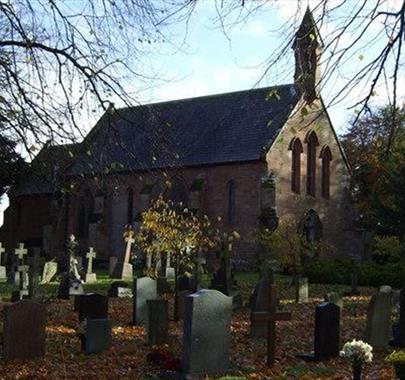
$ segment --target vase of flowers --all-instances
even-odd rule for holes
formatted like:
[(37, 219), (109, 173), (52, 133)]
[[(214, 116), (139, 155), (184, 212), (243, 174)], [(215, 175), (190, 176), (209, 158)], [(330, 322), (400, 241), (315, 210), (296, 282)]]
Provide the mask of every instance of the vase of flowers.
[(393, 365), (394, 367), (397, 379), (401, 380), (405, 380), (405, 351), (393, 351), (392, 353), (385, 358), (385, 360)]
[(353, 375), (353, 380), (361, 380), (362, 369), (364, 364), (372, 361), (373, 356), (372, 351), (372, 347), (368, 344), (360, 340), (355, 340), (355, 339), (350, 342), (345, 343), (341, 352), (339, 356), (347, 358), (351, 360)]

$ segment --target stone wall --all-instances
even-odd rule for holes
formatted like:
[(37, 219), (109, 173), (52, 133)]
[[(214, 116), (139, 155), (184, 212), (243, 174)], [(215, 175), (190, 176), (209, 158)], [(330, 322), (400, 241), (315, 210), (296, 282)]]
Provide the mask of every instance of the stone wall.
[[(257, 235), (258, 219), (260, 212), (260, 187), (261, 179), (266, 172), (265, 162), (253, 162), (169, 170), (164, 173), (159, 171), (153, 172), (125, 174), (112, 176), (105, 181), (110, 184), (104, 202), (104, 209), (101, 217), (92, 227), (96, 232), (97, 238), (92, 240), (90, 233), (83, 243), (83, 248), (88, 245), (94, 246), (97, 251), (97, 258), (107, 258), (111, 256), (123, 257), (124, 249), (122, 235), (124, 228), (128, 221), (128, 189), (133, 189), (133, 197), (132, 224), (136, 225), (139, 221), (140, 212), (146, 209), (150, 201), (162, 192), (166, 192), (169, 198), (173, 197), (187, 202), (188, 207), (199, 209), (201, 213), (207, 214), (211, 221), (222, 230), (230, 232), (234, 230), (238, 231), (242, 238), (234, 246), (236, 262), (240, 268), (247, 260), (251, 265), (255, 263), (257, 250)], [(94, 197), (97, 191), (93, 181), (87, 180), (81, 184), (77, 194), (72, 197), (69, 212), (69, 221), (68, 234), (79, 235), (79, 211), (81, 200), (81, 194), (90, 189)], [(235, 214), (233, 222), (228, 222), (228, 186), (231, 180), (235, 187)], [(166, 186), (170, 182), (171, 186)]]
[[(275, 174), (276, 188), (276, 197), (277, 213), (280, 219), (291, 216), (298, 221), (302, 220), (305, 214), (312, 209), (319, 215), (322, 225), (324, 239), (335, 247), (337, 255), (347, 254), (348, 247), (346, 238), (351, 227), (354, 209), (349, 199), (347, 191), (350, 177), (350, 173), (328, 117), (320, 101), (316, 100), (311, 106), (305, 105), (302, 111), (304, 103), (300, 102), (274, 142), (266, 157), (269, 173)], [(306, 194), (307, 167), (307, 145), (305, 141), (307, 134), (312, 131), (316, 132), (319, 142), (316, 154), (316, 188), (315, 197)], [(298, 137), (302, 141), (303, 151), (301, 155), (301, 193), (297, 194), (291, 191), (291, 179), (292, 153), (289, 149), (289, 144), (294, 137)], [(319, 156), (321, 150), (324, 145), (329, 145), (332, 155), (332, 159), (330, 167), (330, 196), (328, 200), (321, 197), (321, 160)]]

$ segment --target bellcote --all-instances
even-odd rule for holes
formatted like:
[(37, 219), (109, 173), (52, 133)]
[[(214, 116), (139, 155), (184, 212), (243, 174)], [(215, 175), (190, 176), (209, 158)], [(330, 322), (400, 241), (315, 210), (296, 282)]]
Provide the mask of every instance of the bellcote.
[(319, 97), (320, 81), (320, 66), (319, 64), (323, 43), (321, 38), (312, 13), (308, 7), (295, 37), (292, 48), (294, 49), (295, 59), (295, 68), (294, 81), (300, 93), (308, 103), (312, 103), (315, 99)]

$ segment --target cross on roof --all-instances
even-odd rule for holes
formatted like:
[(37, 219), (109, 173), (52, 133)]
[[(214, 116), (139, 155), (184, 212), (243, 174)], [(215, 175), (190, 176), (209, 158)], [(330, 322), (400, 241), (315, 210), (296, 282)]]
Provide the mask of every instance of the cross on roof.
[(24, 248), (24, 243), (19, 243), (19, 246), (16, 250), (15, 248), (15, 253), (21, 261), (22, 259), (23, 261), (24, 255), (27, 255), (28, 251), (28, 250)]
[(287, 312), (276, 312), (276, 294), (274, 285), (269, 285), (269, 291), (268, 289), (270, 310), (266, 312), (251, 312), (251, 321), (255, 321), (262, 322), (266, 321), (268, 324), (267, 351), (267, 364), (270, 368), (274, 365), (275, 359), (275, 352), (276, 330), (276, 321), (289, 320), (291, 319), (291, 313)]

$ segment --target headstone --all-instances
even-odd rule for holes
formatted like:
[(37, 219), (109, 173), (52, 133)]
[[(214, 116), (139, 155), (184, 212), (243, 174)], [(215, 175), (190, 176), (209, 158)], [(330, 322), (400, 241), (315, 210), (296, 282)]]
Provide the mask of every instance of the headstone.
[(111, 256), (109, 259), (109, 276), (111, 277), (115, 271), (115, 268), (118, 262), (118, 258), (115, 256)]
[[(252, 312), (265, 312), (270, 310), (270, 300), (269, 292), (271, 283), (270, 280), (262, 280), (256, 285), (252, 296), (251, 309)], [(252, 337), (257, 338), (266, 338), (268, 334), (267, 327), (268, 324), (267, 321), (251, 321), (251, 328), (250, 333)]]
[(45, 263), (42, 276), (42, 280), (41, 280), (40, 284), (46, 284), (51, 282), (51, 281), (57, 273), (58, 267), (58, 266), (57, 262), (51, 261)]
[(175, 268), (169, 267), (167, 267), (165, 271), (165, 275), (167, 279), (174, 279), (175, 275)]
[(107, 350), (111, 347), (112, 341), (111, 333), (112, 327), (112, 323), (111, 319), (86, 319), (84, 329), (85, 331), (82, 337), (82, 348), (86, 354), (92, 354), (102, 352)]
[(340, 338), (340, 310), (338, 306), (332, 303), (324, 302), (316, 307), (315, 314), (314, 352), (313, 354), (301, 354), (296, 356), (308, 361), (320, 361), (339, 356)]
[(23, 300), (13, 304), (8, 304), (4, 305), (3, 344), (3, 356), (5, 360), (16, 359), (28, 359), (45, 356), (45, 335), (46, 313), (45, 306), (30, 300)]
[(6, 267), (2, 265), (2, 257), (4, 252), (5, 254), (5, 248), (3, 247), (1, 241), (0, 244), (0, 280), (6, 280), (7, 278), (6, 271)]
[(388, 349), (390, 337), (390, 329), (392, 305), (391, 303), (392, 291), (391, 287), (382, 287), (377, 293), (373, 295), (369, 304), (367, 314), (367, 318), (365, 336), (365, 341), (371, 345), (375, 351), (384, 350)]
[(129, 292), (125, 289), (129, 289), (129, 291), (132, 297), (132, 289), (130, 288), (129, 287), (128, 283), (124, 281), (115, 281), (113, 282), (112, 282), (109, 289), (108, 290), (108, 297), (113, 298), (119, 297), (121, 291), (121, 294), (126, 293), (128, 293)]
[(178, 291), (182, 291), (186, 290), (190, 291), (195, 292), (196, 290), (197, 285), (194, 277), (190, 277), (185, 275), (180, 275), (179, 277), (178, 275), (177, 283)]
[(230, 327), (232, 311), (232, 298), (225, 295), (219, 291), (203, 289), (187, 297), (183, 334), (182, 365), (184, 373), (193, 375), (208, 374), (214, 374), (227, 371), (229, 367), (230, 333)]
[(133, 296), (132, 289), (128, 287), (118, 287), (117, 290), (117, 297), (120, 298), (132, 298)]
[(108, 297), (100, 294), (94, 293), (89, 293), (76, 296), (75, 301), (76, 310), (78, 311), (79, 315), (79, 321), (83, 321), (85, 319), (108, 319)]
[(234, 277), (233, 267), (231, 262), (232, 248), (232, 239), (228, 234), (224, 233), (221, 244), (221, 248), (219, 252), (220, 263), (220, 267), (214, 274), (214, 276), (211, 282), (210, 288), (215, 289), (220, 291), (226, 295), (233, 297), (233, 302), (234, 308), (241, 306), (242, 302), (241, 296), (237, 288), (237, 283)]
[(399, 318), (398, 322), (393, 325), (392, 328), (393, 335), (393, 339), (390, 343), (391, 346), (396, 347), (405, 347), (405, 286), (399, 291)]
[(38, 291), (39, 287), (40, 273), (40, 269), (44, 262), (44, 259), (40, 257), (40, 250), (38, 249), (34, 249), (34, 254), (30, 261), (29, 260), (30, 265), (29, 270), (29, 284), (28, 289), (29, 297), (34, 300), (37, 296)]
[(178, 319), (180, 320), (184, 319), (185, 312), (185, 308), (186, 300), (189, 295), (193, 294), (193, 292), (189, 290), (182, 290), (177, 293), (177, 302), (178, 312), (177, 310), (178, 315)]
[(325, 295), (325, 302), (329, 302), (334, 304), (338, 306), (340, 310), (340, 319), (342, 322), (343, 304), (343, 297), (337, 292), (330, 292)]
[(171, 267), (171, 257), (170, 253), (167, 253), (166, 256), (165, 274), (165, 277), (168, 279), (173, 279), (175, 276), (175, 268)]
[(97, 281), (95, 272), (94, 274), (92, 268), (93, 264), (93, 260), (96, 256), (96, 252), (94, 251), (93, 247), (89, 247), (89, 251), (86, 253), (86, 257), (88, 260), (87, 270), (85, 278), (85, 282), (88, 283), (93, 283)]
[(169, 320), (168, 311), (168, 301), (163, 299), (154, 299), (152, 300), (147, 300), (147, 311), (148, 315), (147, 322), (147, 339), (148, 345), (159, 345), (163, 344), (168, 343), (168, 324)]
[(146, 324), (147, 320), (147, 307), (146, 300), (152, 300), (157, 298), (157, 281), (148, 277), (143, 277), (134, 280), (133, 297), (133, 325), (142, 325)]
[(308, 278), (303, 277), (299, 277), (297, 278), (296, 295), (296, 302), (299, 303), (308, 303), (308, 292), (309, 294), (308, 287)]

